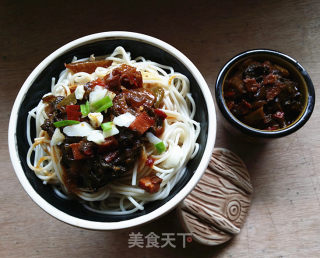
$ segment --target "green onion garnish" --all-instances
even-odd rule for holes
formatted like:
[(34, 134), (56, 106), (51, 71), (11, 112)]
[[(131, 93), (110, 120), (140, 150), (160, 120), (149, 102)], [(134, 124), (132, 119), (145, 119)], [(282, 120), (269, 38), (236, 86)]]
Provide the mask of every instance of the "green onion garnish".
[(112, 127), (113, 123), (111, 122), (105, 122), (107, 123), (103, 123), (102, 122), (101, 127), (103, 130), (104, 131), (108, 131), (112, 129)]
[(157, 150), (157, 151), (160, 155), (164, 150), (165, 152), (166, 148), (165, 145), (163, 141), (159, 142), (158, 143), (154, 145)]
[(92, 109), (96, 111), (94, 112), (100, 112), (105, 111), (105, 110), (113, 105), (111, 98), (109, 96), (105, 96), (105, 97), (91, 104)]
[(53, 123), (54, 126), (58, 128), (59, 127), (61, 127), (71, 125), (77, 124), (81, 123), (79, 121), (71, 120), (61, 120), (63, 121), (58, 121)]
[(89, 101), (87, 101), (86, 104), (84, 104), (80, 105), (80, 110), (84, 118), (86, 116), (90, 113), (90, 108)]
[(99, 108), (95, 110), (97, 111), (94, 112), (101, 112), (106, 110), (110, 107), (112, 106), (112, 102), (111, 105), (108, 103), (105, 104)]

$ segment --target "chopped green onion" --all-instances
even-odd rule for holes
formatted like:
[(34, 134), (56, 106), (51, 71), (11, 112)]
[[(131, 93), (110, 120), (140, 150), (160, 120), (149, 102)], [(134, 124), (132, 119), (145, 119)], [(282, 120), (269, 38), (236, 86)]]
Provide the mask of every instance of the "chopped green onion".
[(87, 116), (90, 112), (90, 108), (89, 101), (87, 101), (86, 104), (84, 104), (80, 105), (80, 109), (83, 116), (83, 117)]
[(165, 152), (166, 148), (165, 145), (163, 141), (159, 142), (158, 143), (154, 145), (157, 150), (157, 151), (160, 155), (164, 150)]
[(111, 98), (109, 96), (105, 96), (105, 97), (91, 104), (92, 109), (96, 112), (100, 112), (105, 111), (105, 110), (113, 105)]
[(162, 139), (160, 139), (153, 134), (154, 133), (148, 132), (147, 131), (146, 136), (150, 143), (154, 144), (154, 145), (162, 141), (160, 140)]
[(166, 148), (164, 142), (153, 134), (149, 132), (148, 133), (147, 131), (146, 136), (150, 143), (154, 144), (155, 147), (158, 153), (161, 154), (164, 150), (165, 152)]
[(80, 123), (79, 121), (71, 120), (61, 120), (63, 121), (58, 121), (53, 123), (55, 127), (58, 127), (56, 128), (70, 125), (78, 124)]
[(113, 122), (105, 122), (107, 123), (103, 123), (102, 122), (101, 127), (103, 130), (104, 131), (108, 131), (112, 129)]
[(95, 112), (101, 112), (106, 110), (110, 107), (112, 106), (112, 102), (111, 105), (108, 103), (105, 104), (96, 110)]

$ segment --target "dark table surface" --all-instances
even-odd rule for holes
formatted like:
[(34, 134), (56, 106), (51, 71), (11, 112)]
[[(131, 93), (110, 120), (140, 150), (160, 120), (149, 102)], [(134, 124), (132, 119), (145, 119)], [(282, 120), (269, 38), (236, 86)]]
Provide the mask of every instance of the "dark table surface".
[(297, 59), (308, 71), (314, 83), (317, 96), (319, 92), (320, 68), (320, 1), (158, 1), (56, 1), (0, 1), (0, 70), (1, 80), (0, 103), (1, 107), (0, 118), (0, 179), (0, 257), (216, 257), (316, 257), (320, 255), (320, 136), (319, 132), (320, 112), (317, 102), (313, 115), (307, 124), (295, 134), (264, 145), (247, 143), (230, 135), (221, 125), (219, 115), (216, 146), (229, 148), (239, 155), (248, 165), (255, 191), (250, 211), (241, 233), (231, 241), (219, 247), (208, 247), (192, 242), (183, 248), (181, 240), (177, 238), (176, 247), (154, 248), (128, 248), (129, 232), (141, 232), (144, 236), (154, 231), (157, 235), (184, 232), (174, 211), (151, 223), (131, 229), (108, 232), (91, 231), (73, 227), (54, 219), (35, 204), (21, 187), (10, 162), (7, 143), (7, 131), (11, 107), (21, 86), (31, 71), (47, 56), (62, 45), (84, 35), (103, 31), (122, 30), (144, 33), (161, 39), (176, 47), (194, 62), (205, 78), (212, 92), (218, 72), (226, 61), (236, 54), (247, 49), (260, 48), (276, 49)]

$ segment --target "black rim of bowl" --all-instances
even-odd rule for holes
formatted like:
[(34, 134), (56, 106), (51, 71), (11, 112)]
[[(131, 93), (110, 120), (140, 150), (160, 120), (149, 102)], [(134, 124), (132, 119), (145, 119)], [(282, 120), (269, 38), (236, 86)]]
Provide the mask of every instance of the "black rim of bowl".
[[(311, 79), (307, 71), (303, 68), (299, 62), (287, 55), (275, 50), (265, 49), (253, 49), (241, 53), (237, 55), (232, 58), (224, 65), (217, 78), (215, 88), (215, 97), (220, 110), (224, 117), (234, 126), (247, 135), (256, 136), (264, 138), (276, 138), (284, 136), (292, 133), (296, 131), (300, 128), (307, 122), (311, 115), (314, 108), (315, 102), (315, 93), (313, 84)], [(232, 66), (237, 62), (239, 62), (251, 56), (257, 55), (258, 54), (264, 54), (282, 58), (285, 61), (293, 65), (296, 70), (300, 73), (304, 81), (305, 81), (307, 98), (305, 107), (303, 112), (298, 120), (291, 125), (283, 129), (272, 131), (260, 130), (249, 126), (243, 123), (236, 118), (229, 110), (226, 106), (224, 101), (222, 92), (224, 79)]]
[[(18, 146), (18, 151), (21, 164), (28, 180), (37, 193), (50, 204), (67, 214), (78, 218), (96, 222), (119, 222), (139, 217), (154, 211), (174, 197), (191, 179), (201, 160), (207, 144), (208, 126), (208, 119), (209, 113), (206, 106), (204, 96), (198, 83), (192, 75), (191, 71), (179, 59), (168, 52), (153, 45), (142, 41), (124, 38), (120, 39), (107, 38), (84, 45), (78, 46), (68, 51), (54, 60), (37, 76), (32, 84), (27, 91), (19, 109), (17, 125), (17, 137), (22, 140)], [(157, 62), (166, 64), (170, 61), (175, 70), (184, 74), (189, 78), (190, 84), (194, 86), (190, 89), (195, 99), (200, 105), (194, 118), (202, 123), (202, 133), (200, 134), (197, 142), (201, 142), (199, 151), (195, 158), (188, 162), (186, 172), (171, 190), (169, 196), (162, 200), (155, 201), (145, 204), (145, 209), (142, 211), (138, 211), (131, 214), (121, 215), (111, 215), (95, 213), (84, 208), (79, 202), (72, 200), (70, 201), (59, 198), (50, 187), (43, 185), (42, 183), (27, 166), (25, 159), (28, 148), (27, 140), (25, 134), (25, 125), (27, 112), (33, 108), (40, 100), (44, 93), (49, 91), (52, 77), (57, 77), (64, 67), (64, 63), (71, 61), (74, 55), (80, 58), (86, 57), (93, 53), (97, 55), (107, 54), (114, 49), (117, 45), (122, 45), (126, 50), (131, 52), (134, 57), (141, 55), (148, 49), (151, 51), (143, 55), (147, 58)]]

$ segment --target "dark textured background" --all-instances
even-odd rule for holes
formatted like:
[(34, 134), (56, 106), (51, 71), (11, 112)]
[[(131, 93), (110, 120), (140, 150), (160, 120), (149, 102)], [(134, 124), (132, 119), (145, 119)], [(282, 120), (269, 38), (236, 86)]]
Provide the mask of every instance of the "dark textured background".
[(238, 53), (252, 48), (269, 48), (283, 52), (298, 60), (308, 71), (315, 85), (317, 95), (319, 95), (320, 67), (320, 2), (315, 0), (299, 1), (228, 1), (88, 1), (17, 1), (2, 0), (0, 4), (0, 106), (0, 240), (0, 257), (206, 257), (317, 257), (320, 252), (320, 138), (319, 134), (320, 112), (318, 102), (311, 118), (305, 126), (295, 134), (265, 145), (249, 144), (228, 134), (221, 125), (218, 116), (218, 131), (216, 145), (233, 150), (244, 159), (250, 171), (255, 191), (251, 208), (242, 232), (233, 240), (219, 247), (207, 247), (192, 243), (183, 248), (181, 238), (177, 238), (177, 248), (128, 248), (128, 236), (131, 231), (147, 234), (153, 232), (159, 235), (164, 232), (183, 232), (174, 211), (152, 223), (132, 229), (110, 232), (89, 231), (70, 226), (56, 220), (42, 210), (29, 198), (20, 185), (11, 165), (7, 147), (7, 132), (10, 110), (19, 89), (31, 71), (49, 54), (66, 43), (84, 35), (103, 31), (118, 30), (134, 31), (154, 36), (171, 44), (184, 53), (200, 70), (213, 92), (216, 76), (225, 62)]

